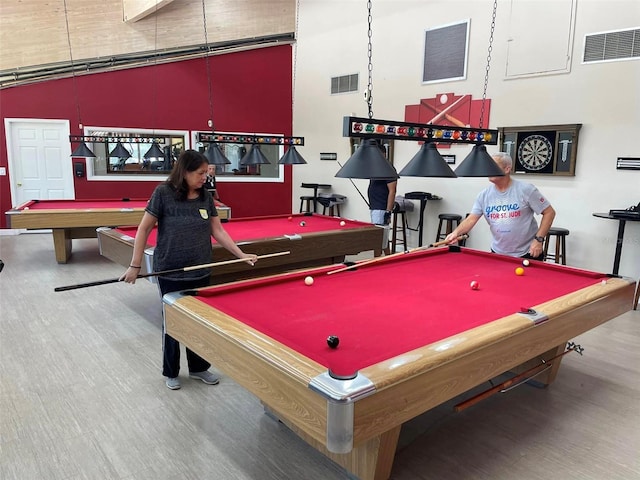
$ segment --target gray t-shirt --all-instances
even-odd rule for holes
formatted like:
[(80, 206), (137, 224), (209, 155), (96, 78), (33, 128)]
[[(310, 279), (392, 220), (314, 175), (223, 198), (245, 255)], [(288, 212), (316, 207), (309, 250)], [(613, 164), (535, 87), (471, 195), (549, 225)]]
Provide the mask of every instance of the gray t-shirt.
[(493, 184), (479, 193), (470, 213), (474, 214), (483, 215), (490, 227), (493, 239), (490, 247), (494, 252), (514, 256), (523, 256), (529, 252), (529, 248), (538, 228), (534, 214), (539, 214), (550, 205), (549, 201), (542, 195), (534, 185), (516, 180), (511, 178), (511, 184), (505, 192), (499, 192)]
[[(157, 218), (157, 237), (153, 260), (154, 271), (172, 270), (197, 265), (212, 263), (212, 245), (211, 216), (218, 216), (211, 194), (205, 190), (201, 198), (190, 200), (177, 200), (175, 192), (169, 184), (163, 182), (154, 191), (146, 208), (147, 212)], [(165, 277), (173, 279), (198, 279), (210, 275), (210, 269), (200, 269), (186, 272), (178, 272)]]

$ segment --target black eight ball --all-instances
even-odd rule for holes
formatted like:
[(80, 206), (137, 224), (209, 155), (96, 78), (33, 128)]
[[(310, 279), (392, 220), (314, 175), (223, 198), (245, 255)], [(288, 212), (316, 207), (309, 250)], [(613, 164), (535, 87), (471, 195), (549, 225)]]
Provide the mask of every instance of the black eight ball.
[(329, 347), (334, 349), (338, 347), (339, 343), (339, 337), (337, 336), (332, 335), (327, 338), (327, 343)]

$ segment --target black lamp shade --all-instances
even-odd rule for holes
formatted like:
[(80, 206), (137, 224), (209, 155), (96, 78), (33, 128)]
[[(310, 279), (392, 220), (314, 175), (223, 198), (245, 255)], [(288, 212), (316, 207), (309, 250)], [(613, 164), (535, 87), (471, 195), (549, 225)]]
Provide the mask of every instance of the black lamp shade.
[(249, 165), (270, 164), (269, 160), (267, 159), (261, 151), (260, 146), (256, 144), (254, 144), (247, 154), (241, 159), (240, 164), (244, 166)]
[(209, 164), (216, 165), (223, 165), (232, 163), (227, 159), (220, 149), (217, 144), (212, 142), (209, 145), (207, 149), (204, 153), (204, 155), (207, 159)]
[(117, 157), (123, 159), (127, 159), (131, 157), (131, 156), (130, 152), (126, 149), (120, 141), (118, 141), (114, 149), (109, 153), (109, 157)]
[(403, 169), (399, 173), (400, 176), (430, 177), (446, 177), (453, 178), (457, 176), (451, 169), (439, 152), (433, 143), (428, 142), (423, 144), (419, 151)]
[(95, 158), (96, 156), (88, 147), (84, 141), (82, 141), (79, 146), (75, 149), (71, 155), (71, 157), (90, 157)]
[(305, 164), (307, 163), (301, 155), (299, 154), (294, 146), (290, 146), (287, 151), (279, 161), (278, 163), (287, 165), (300, 164)]
[(398, 179), (398, 174), (394, 167), (389, 163), (382, 153), (379, 146), (374, 139), (365, 139), (335, 176), (341, 178), (378, 179)]
[(158, 143), (154, 141), (152, 145), (148, 151), (144, 154), (144, 158), (146, 159), (155, 158), (160, 158), (164, 159), (164, 154), (163, 150), (159, 147)]
[(490, 177), (505, 176), (504, 172), (488, 153), (484, 145), (475, 145), (470, 153), (463, 161), (455, 171), (455, 172), (458, 177)]

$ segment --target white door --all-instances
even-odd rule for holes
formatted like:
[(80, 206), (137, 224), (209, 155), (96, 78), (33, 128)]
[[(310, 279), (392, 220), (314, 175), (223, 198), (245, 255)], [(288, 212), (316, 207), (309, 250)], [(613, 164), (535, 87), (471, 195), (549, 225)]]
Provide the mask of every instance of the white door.
[(11, 188), (12, 205), (16, 206), (33, 199), (71, 199), (75, 198), (71, 150), (69, 139), (70, 130), (68, 120), (5, 119), (5, 133), (7, 141), (8, 163)]

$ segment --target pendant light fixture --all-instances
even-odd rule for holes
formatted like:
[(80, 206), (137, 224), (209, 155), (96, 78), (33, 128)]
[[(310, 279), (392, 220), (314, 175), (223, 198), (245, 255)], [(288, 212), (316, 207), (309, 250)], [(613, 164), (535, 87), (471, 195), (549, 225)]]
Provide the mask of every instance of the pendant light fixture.
[[(63, 0), (65, 20), (70, 60), (72, 71), (72, 82), (77, 113), (78, 121), (78, 127), (82, 132), (84, 128), (81, 118), (77, 82), (72, 51), (67, 6), (66, 0)], [(78, 147), (72, 152), (71, 157), (88, 157), (95, 158), (96, 156), (86, 144), (83, 138), (79, 143)]]
[[(504, 176), (505, 174), (501, 167), (496, 163), (486, 150), (486, 145), (476, 144), (470, 153), (457, 168), (455, 172), (458, 177), (487, 177)], [(492, 19), (490, 34), (486, 67), (479, 125), (480, 130), (483, 128), (485, 106), (491, 58), (492, 47), (496, 16), (497, 6), (497, 0), (494, 0)]]
[[(398, 178), (398, 174), (395, 169), (385, 157), (375, 139), (369, 138), (364, 138), (360, 145), (353, 154), (336, 174), (335, 176), (341, 178), (378, 179), (394, 179)], [(368, 0), (367, 4), (368, 36), (368, 83), (365, 98), (368, 108), (368, 115), (369, 119), (373, 118), (372, 51), (372, 1)]]

